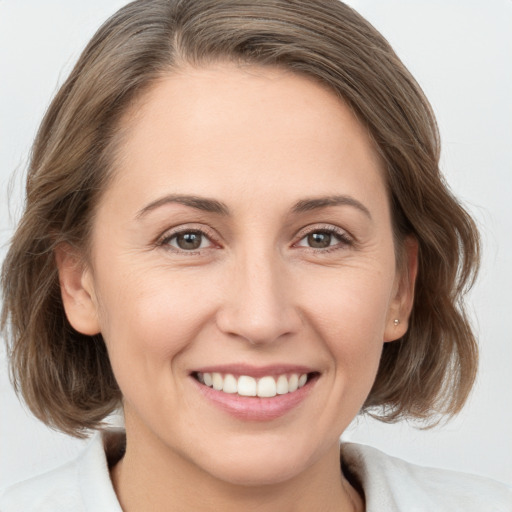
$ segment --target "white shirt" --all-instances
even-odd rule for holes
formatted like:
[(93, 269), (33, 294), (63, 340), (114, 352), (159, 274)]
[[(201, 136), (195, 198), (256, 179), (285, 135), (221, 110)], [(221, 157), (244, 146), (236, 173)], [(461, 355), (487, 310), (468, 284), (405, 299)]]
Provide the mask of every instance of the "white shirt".
[[(359, 481), (364, 489), (367, 512), (512, 512), (512, 487), (481, 477), (445, 470), (421, 467), (387, 455), (369, 446), (347, 443), (341, 447), (343, 463)], [(102, 436), (97, 433), (80, 456), (59, 468), (14, 485), (0, 492), (0, 512), (122, 512), (111, 482)]]

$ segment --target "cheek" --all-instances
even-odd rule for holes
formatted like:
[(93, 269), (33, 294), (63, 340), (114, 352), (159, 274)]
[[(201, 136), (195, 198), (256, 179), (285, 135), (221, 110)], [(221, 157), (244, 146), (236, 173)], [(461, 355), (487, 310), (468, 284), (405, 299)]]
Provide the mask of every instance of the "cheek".
[(104, 285), (100, 293), (100, 303), (102, 334), (105, 339), (116, 377), (121, 380), (123, 374), (143, 373), (145, 379), (153, 379), (155, 368), (168, 366), (173, 363), (173, 358), (187, 347), (201, 329), (209, 317), (209, 305), (199, 287), (187, 285), (187, 279), (168, 272), (137, 272), (133, 270), (127, 275), (112, 273), (102, 281)]
[(307, 313), (310, 323), (323, 341), (334, 362), (336, 378), (344, 392), (349, 390), (360, 397), (368, 393), (374, 380), (378, 367), (383, 346), (385, 329), (393, 283), (392, 273), (375, 271), (371, 272), (363, 269), (351, 269), (351, 271), (339, 272), (339, 278), (331, 279), (322, 287), (314, 287), (315, 292), (308, 294), (307, 305)]
[(392, 272), (369, 271), (362, 269), (350, 269), (331, 274), (326, 280), (323, 287), (317, 279), (317, 286), (308, 288), (307, 301), (311, 320), (319, 329), (328, 333), (327, 339), (342, 339), (348, 342), (347, 337), (353, 339), (353, 343), (360, 347), (377, 343), (382, 343), (393, 286), (393, 276)]

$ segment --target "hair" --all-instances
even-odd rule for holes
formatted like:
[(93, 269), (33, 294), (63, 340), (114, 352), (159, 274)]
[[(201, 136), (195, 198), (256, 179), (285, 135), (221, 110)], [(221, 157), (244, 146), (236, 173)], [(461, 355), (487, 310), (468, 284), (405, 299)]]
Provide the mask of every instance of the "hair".
[(3, 298), (1, 328), (7, 341), (12, 383), (35, 415), (47, 425), (79, 437), (100, 426), (106, 416), (120, 406), (122, 396), (115, 380), (102, 336), (86, 336), (72, 329), (64, 313), (54, 252), (63, 241), (86, 252), (95, 207), (112, 174), (120, 144), (120, 119), (158, 79), (186, 66), (200, 66), (222, 61), (278, 67), (310, 77), (326, 86), (349, 106), (368, 132), (384, 164), (391, 205), (397, 257), (406, 237), (414, 237), (418, 243), (419, 268), (408, 332), (398, 341), (385, 344), (375, 382), (362, 410), (386, 422), (411, 417), (425, 422), (461, 411), (476, 377), (477, 345), (464, 310), (463, 297), (474, 281), (479, 261), (479, 238), (474, 222), (450, 192), (439, 170), (440, 142), (434, 114), (423, 92), (382, 35), (353, 9), (335, 0), (137, 0), (120, 9), (97, 31), (46, 112), (33, 146), (27, 177), (25, 209), (3, 265), (1, 279)]

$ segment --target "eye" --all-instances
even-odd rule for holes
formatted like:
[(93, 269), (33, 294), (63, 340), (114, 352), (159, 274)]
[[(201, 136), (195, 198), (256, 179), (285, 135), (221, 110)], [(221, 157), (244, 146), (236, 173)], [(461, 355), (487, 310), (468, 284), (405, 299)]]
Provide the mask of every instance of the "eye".
[(307, 247), (313, 249), (324, 249), (340, 247), (351, 245), (352, 241), (348, 235), (344, 231), (336, 229), (334, 227), (325, 228), (312, 230), (300, 239), (296, 245), (300, 247)]
[(305, 238), (309, 247), (315, 248), (319, 248), (319, 249), (328, 247), (332, 245), (333, 240), (335, 240), (332, 233), (324, 232), (315, 232), (306, 236)]
[(213, 244), (206, 234), (199, 230), (183, 230), (185, 231), (176, 232), (172, 234), (165, 236), (159, 244), (163, 246), (167, 245), (179, 251), (191, 252), (211, 247)]

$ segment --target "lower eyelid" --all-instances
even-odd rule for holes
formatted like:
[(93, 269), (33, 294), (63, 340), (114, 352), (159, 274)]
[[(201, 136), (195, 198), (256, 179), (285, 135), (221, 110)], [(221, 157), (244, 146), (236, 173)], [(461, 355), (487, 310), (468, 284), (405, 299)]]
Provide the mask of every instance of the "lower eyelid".
[[(215, 237), (208, 232), (203, 228), (189, 227), (191, 228), (180, 229), (163, 234), (154, 245), (162, 247), (167, 246), (180, 253), (196, 254), (204, 250), (213, 248), (220, 245), (216, 241)], [(332, 227), (320, 227), (310, 230), (301, 234), (297, 241), (293, 245), (312, 250), (316, 252), (326, 252), (330, 249), (336, 249), (338, 245), (345, 246), (355, 245), (352, 237), (345, 231), (333, 229)], [(190, 250), (182, 249), (170, 244), (171, 241), (181, 234), (194, 232), (198, 233), (208, 241), (208, 246)], [(321, 232), (329, 234), (338, 239), (337, 243), (328, 246), (324, 248), (317, 248), (304, 245), (298, 245), (300, 241), (312, 234)]]
[[(353, 244), (353, 240), (351, 236), (348, 235), (345, 231), (341, 231), (334, 229), (330, 227), (319, 227), (306, 232), (299, 235), (298, 241), (295, 245), (302, 240), (314, 233), (326, 233), (332, 235), (340, 241), (337, 243), (342, 243), (348, 245)], [(334, 245), (329, 247), (334, 247)]]
[[(202, 237), (200, 245), (197, 249), (189, 250), (183, 249), (179, 247), (175, 247), (173, 244), (172, 247), (174, 247), (178, 250), (186, 252), (191, 252), (203, 250), (207, 248), (212, 245), (213, 245), (213, 243), (204, 233), (200, 233), (201, 239)], [(168, 244), (171, 246), (170, 241), (177, 238), (181, 233), (177, 233), (168, 238)], [(203, 246), (206, 240), (208, 244), (208, 246)], [(186, 233), (188, 232), (183, 232)]]
[[(179, 229), (175, 231), (167, 232), (160, 237), (156, 240), (156, 245), (161, 247), (168, 246), (174, 249), (178, 252), (183, 252), (192, 253), (207, 249), (211, 246), (216, 246), (215, 238), (203, 229), (193, 228), (189, 228), (187, 229)], [(187, 251), (188, 250), (181, 249), (170, 244), (171, 241), (181, 234), (185, 234), (186, 233), (198, 233), (208, 241), (210, 245), (209, 246)]]

